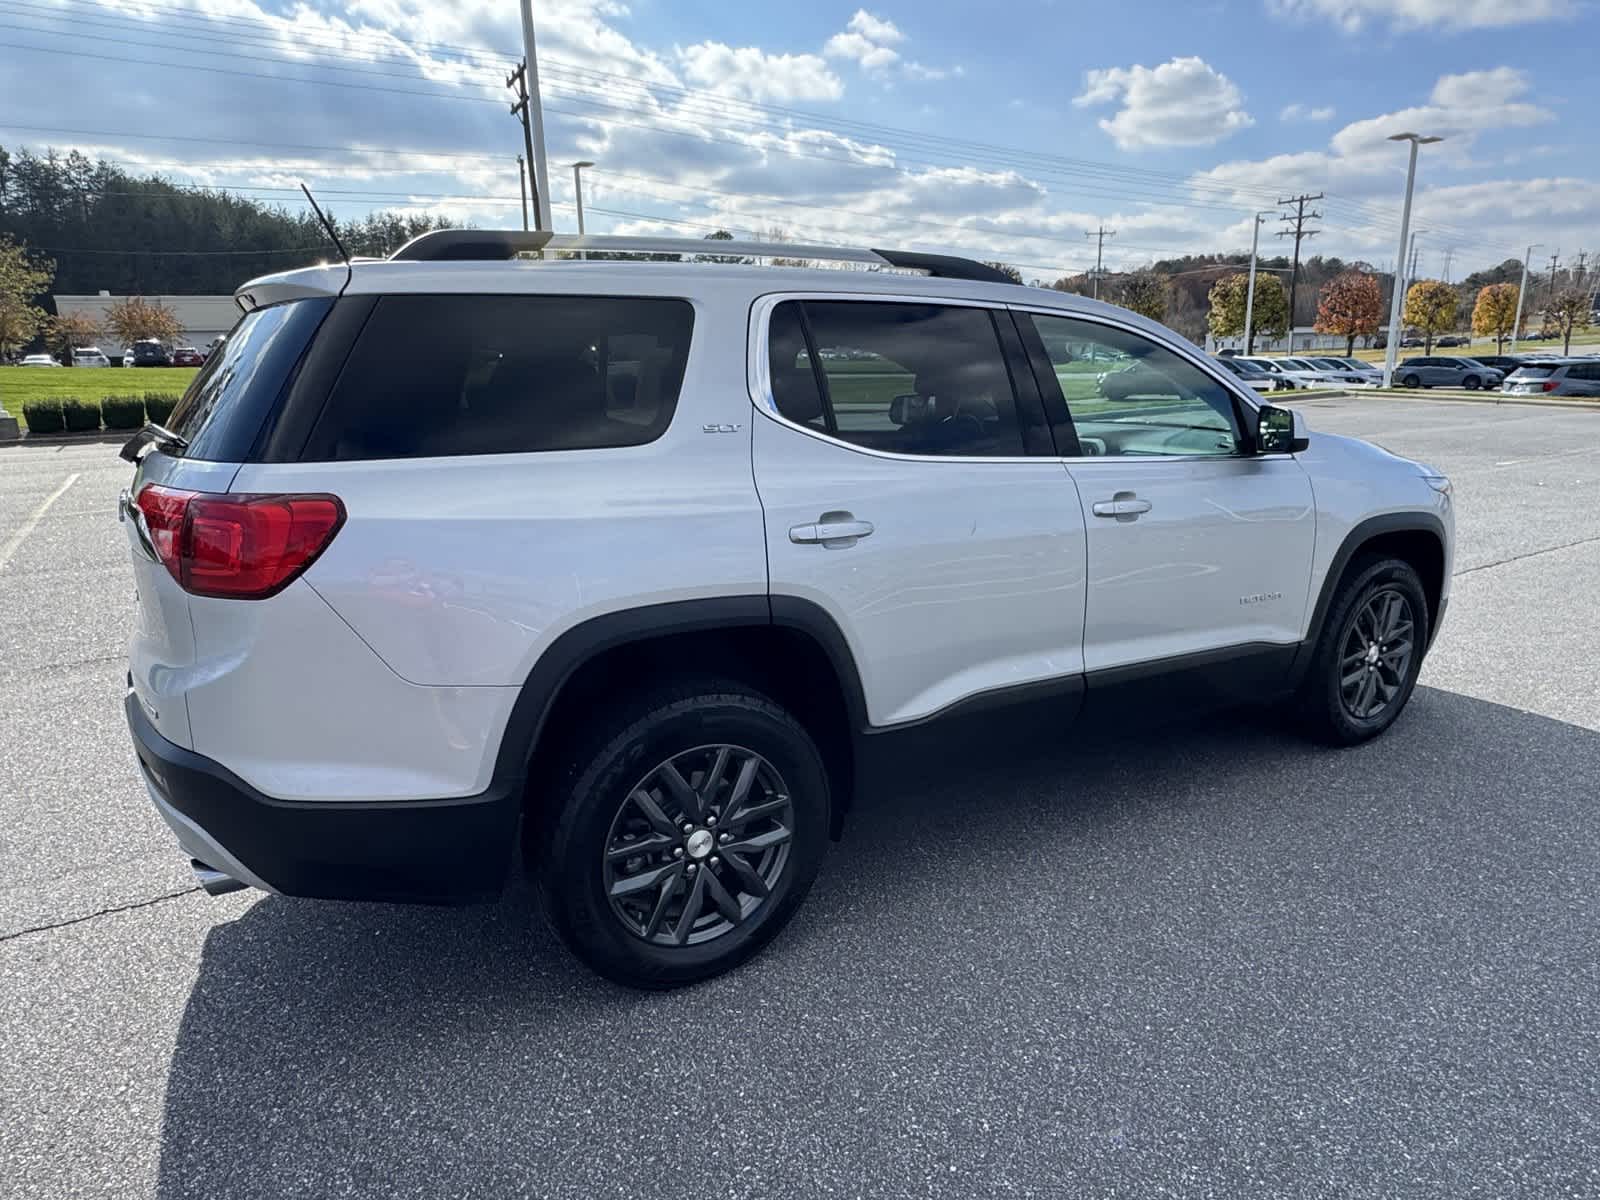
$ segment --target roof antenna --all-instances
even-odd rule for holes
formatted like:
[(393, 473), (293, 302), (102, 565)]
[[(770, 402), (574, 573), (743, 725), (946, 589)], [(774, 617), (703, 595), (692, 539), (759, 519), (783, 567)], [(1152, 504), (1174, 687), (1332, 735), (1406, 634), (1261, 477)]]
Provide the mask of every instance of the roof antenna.
[(299, 186), (335, 246), (348, 269), (351, 265), (350, 258), (337, 233), (333, 222), (322, 210), (303, 181)]

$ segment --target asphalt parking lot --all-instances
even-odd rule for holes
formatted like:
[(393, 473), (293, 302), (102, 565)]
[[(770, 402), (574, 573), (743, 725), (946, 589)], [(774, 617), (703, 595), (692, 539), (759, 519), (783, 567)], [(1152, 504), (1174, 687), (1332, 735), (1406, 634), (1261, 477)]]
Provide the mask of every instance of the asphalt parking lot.
[(734, 975), (667, 996), (626, 993), (585, 974), (542, 929), (523, 890), (490, 907), (431, 910), (199, 894), (137, 779), (120, 709), (131, 578), (112, 503), (130, 473), (110, 445), (0, 448), (0, 1193), (7, 1197), (649, 1196), (1584, 1197), (1600, 1196), (1600, 631), (1600, 412), (1407, 400), (1331, 399), (1305, 403), (1313, 428), (1358, 434), (1441, 467), (1456, 481), (1459, 549), (1451, 610), (1411, 708), (1385, 739), (1344, 753), (1311, 747), (1250, 712), (1117, 743), (1052, 747), (925, 773), (863, 798), (797, 921), (764, 957)]

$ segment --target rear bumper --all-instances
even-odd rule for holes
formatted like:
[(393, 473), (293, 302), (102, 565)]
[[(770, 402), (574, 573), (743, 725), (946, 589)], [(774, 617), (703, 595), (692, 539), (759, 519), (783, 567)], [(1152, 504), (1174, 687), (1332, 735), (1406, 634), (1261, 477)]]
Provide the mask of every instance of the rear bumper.
[(157, 732), (131, 692), (124, 703), (130, 730), (151, 799), (190, 857), (261, 890), (302, 897), (424, 903), (457, 903), (491, 899), (501, 892), (511, 862), (520, 812), (520, 785), (496, 786), (477, 796), (457, 799), (378, 802), (283, 801), (264, 796), (217, 763), (174, 744)]

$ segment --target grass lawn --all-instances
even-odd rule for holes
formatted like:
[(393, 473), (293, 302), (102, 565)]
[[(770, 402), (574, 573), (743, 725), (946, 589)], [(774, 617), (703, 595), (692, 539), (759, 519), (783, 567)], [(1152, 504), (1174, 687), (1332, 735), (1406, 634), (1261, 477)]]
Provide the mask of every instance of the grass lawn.
[(64, 368), (0, 367), (0, 407), (21, 420), (23, 401), (40, 396), (76, 396), (86, 399), (101, 400), (108, 395), (160, 392), (181, 394), (187, 387), (199, 368)]

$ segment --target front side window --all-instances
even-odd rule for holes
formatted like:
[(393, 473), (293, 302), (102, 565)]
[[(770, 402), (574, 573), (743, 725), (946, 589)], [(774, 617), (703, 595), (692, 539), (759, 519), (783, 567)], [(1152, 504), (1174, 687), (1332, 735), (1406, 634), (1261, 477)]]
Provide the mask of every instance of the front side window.
[(775, 308), (769, 325), (769, 362), (774, 400), (780, 413), (790, 420), (866, 448), (902, 454), (969, 457), (1022, 456), (1025, 452), (1011, 379), (992, 314), (987, 309), (930, 304), (824, 300), (783, 302)]
[(1031, 315), (1086, 455), (1161, 456), (1238, 454), (1244, 445), (1232, 394), (1217, 380), (1177, 354), (1130, 330), (1064, 317)]
[(659, 438), (671, 421), (685, 372), (693, 322), (693, 306), (680, 299), (590, 296), (390, 295), (381, 298), (353, 348), (303, 458), (339, 461), (490, 454), (634, 446)]

